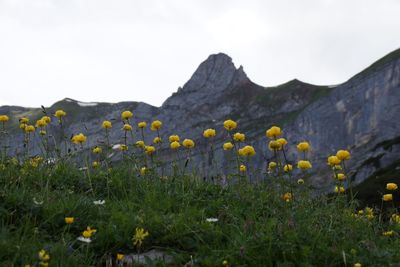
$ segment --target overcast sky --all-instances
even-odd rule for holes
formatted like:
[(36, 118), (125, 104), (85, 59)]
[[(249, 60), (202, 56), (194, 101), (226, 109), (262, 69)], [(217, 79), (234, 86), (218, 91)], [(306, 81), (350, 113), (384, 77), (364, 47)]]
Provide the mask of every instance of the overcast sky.
[(158, 106), (169, 96), (187, 81), (200, 63), (213, 53), (223, 52), (232, 57), (236, 66), (242, 65), (252, 81), (263, 86), (276, 85), (295, 78), (314, 84), (337, 84), (343, 82), (375, 61), (400, 46), (400, 0), (262, 0), (258, 1), (212, 0), (12, 0), (0, 0), (0, 105), (10, 104), (28, 106), (49, 105), (65, 97), (86, 101), (142, 101)]

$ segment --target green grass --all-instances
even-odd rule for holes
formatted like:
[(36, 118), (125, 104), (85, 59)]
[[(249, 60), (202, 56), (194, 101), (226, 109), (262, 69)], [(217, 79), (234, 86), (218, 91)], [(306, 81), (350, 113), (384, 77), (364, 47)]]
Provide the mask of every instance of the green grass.
[[(106, 266), (106, 261), (118, 253), (130, 254), (138, 252), (131, 240), (136, 227), (142, 227), (150, 233), (139, 251), (144, 252), (154, 248), (172, 256), (174, 262), (170, 266), (182, 266), (191, 262), (196, 266), (222, 266), (222, 261), (227, 260), (230, 266), (353, 266), (357, 261), (366, 266), (395, 266), (400, 260), (399, 241), (397, 233), (394, 237), (381, 236), (388, 229), (399, 230), (398, 226), (389, 224), (385, 219), (393, 210), (382, 215), (376, 214), (372, 221), (351, 216), (357, 207), (347, 204), (345, 196), (313, 196), (306, 184), (302, 185), (293, 184), (295, 201), (285, 202), (280, 196), (289, 190), (283, 178), (275, 177), (258, 184), (250, 184), (242, 177), (240, 182), (234, 183), (232, 179), (227, 187), (212, 183), (191, 175), (176, 176), (160, 179), (158, 175), (150, 173), (143, 178), (128, 160), (111, 169), (90, 169), (90, 176), (94, 191), (90, 190), (88, 172), (80, 170), (72, 164), (42, 165), (37, 168), (5, 161), (0, 167), (0, 266), (22, 266), (26, 264), (38, 265), (37, 252), (43, 248), (50, 253), (50, 266)], [(76, 240), (87, 226), (96, 228), (92, 243), (87, 245)], [(73, 216), (76, 220), (69, 228), (64, 221), (66, 216)], [(105, 199), (106, 203), (102, 206), (94, 205), (93, 200)], [(162, 261), (145, 264), (151, 266), (165, 266)], [(218, 218), (218, 222), (208, 223), (205, 218)]]

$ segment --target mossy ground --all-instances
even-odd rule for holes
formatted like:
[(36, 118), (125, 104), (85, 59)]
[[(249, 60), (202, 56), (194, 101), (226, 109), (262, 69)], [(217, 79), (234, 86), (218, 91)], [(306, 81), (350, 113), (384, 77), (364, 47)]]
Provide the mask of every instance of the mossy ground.
[[(400, 262), (399, 239), (397, 233), (390, 237), (381, 235), (386, 230), (399, 230), (398, 226), (386, 220), (394, 211), (390, 203), (382, 214), (375, 210), (375, 219), (351, 216), (358, 208), (348, 204), (345, 196), (311, 196), (311, 190), (305, 185), (294, 184), (294, 200), (288, 202), (282, 201), (282, 194), (290, 190), (282, 177), (275, 177), (256, 184), (247, 183), (244, 176), (239, 182), (224, 186), (189, 175), (180, 175), (161, 178), (156, 173), (150, 173), (140, 176), (128, 160), (110, 170), (100, 168), (81, 171), (72, 164), (41, 165), (36, 168), (6, 160), (0, 170), (0, 266), (38, 265), (37, 252), (44, 248), (50, 253), (50, 266), (105, 266), (107, 259), (115, 259), (116, 253), (130, 254), (138, 251), (131, 240), (137, 226), (150, 232), (139, 252), (144, 252), (154, 248), (173, 256), (172, 266), (183, 266), (191, 262), (195, 266), (222, 266), (222, 261), (227, 260), (229, 266), (353, 266), (357, 261), (366, 266), (396, 266)], [(97, 229), (89, 245), (76, 239), (88, 225)], [(65, 224), (64, 217), (74, 216), (75, 222), (69, 226)], [(164, 266), (163, 261), (147, 262), (147, 266)], [(105, 205), (93, 205), (94, 200), (105, 199)], [(217, 218), (218, 222), (207, 222), (206, 218)]]

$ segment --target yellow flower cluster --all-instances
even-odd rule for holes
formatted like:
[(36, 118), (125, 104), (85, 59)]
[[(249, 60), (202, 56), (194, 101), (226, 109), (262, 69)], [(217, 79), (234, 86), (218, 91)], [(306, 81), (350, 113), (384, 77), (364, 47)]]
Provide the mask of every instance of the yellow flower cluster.
[(78, 133), (80, 134), (74, 135), (71, 139), (72, 143), (77, 144), (84, 144), (82, 143), (86, 142), (87, 138), (83, 133)]
[(252, 146), (248, 145), (238, 150), (238, 154), (241, 156), (254, 156), (256, 153), (255, 149)]

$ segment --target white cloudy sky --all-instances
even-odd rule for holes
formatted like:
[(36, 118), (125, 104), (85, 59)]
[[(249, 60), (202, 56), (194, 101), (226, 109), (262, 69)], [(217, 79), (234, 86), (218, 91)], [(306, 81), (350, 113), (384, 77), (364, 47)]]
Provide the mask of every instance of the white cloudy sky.
[(48, 105), (65, 97), (69, 97), (84, 101), (143, 101), (159, 106), (169, 95), (186, 82), (197, 67), (211, 53), (224, 52), (231, 56), (237, 66), (242, 65), (250, 78), (256, 83), (266, 86), (279, 84), (294, 78), (317, 84), (335, 84), (343, 82), (384, 55), (400, 47), (400, 0), (394, 0), (245, 0), (43, 0), (0, 0), (0, 105), (13, 104), (28, 106)]

